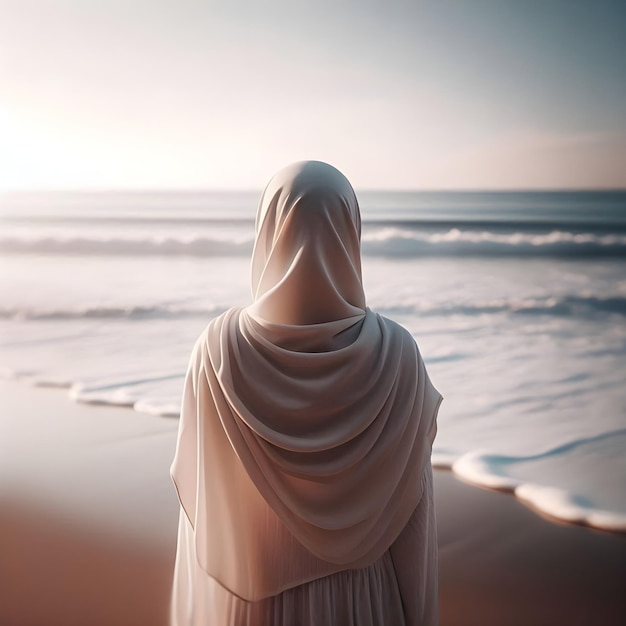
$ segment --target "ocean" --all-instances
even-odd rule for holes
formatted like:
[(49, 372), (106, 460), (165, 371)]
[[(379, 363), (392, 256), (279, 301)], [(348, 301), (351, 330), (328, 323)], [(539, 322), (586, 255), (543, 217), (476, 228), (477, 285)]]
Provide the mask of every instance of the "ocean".
[[(364, 192), (358, 193), (363, 217), (363, 273), (369, 307), (404, 324), (417, 340), (434, 384), (444, 396), (432, 461), (438, 467), (449, 467), (469, 482), (510, 492), (538, 511), (559, 520), (584, 524), (608, 531), (626, 532), (626, 192)], [(154, 419), (176, 419), (187, 360), (195, 339), (213, 317), (230, 307), (250, 303), (249, 266), (259, 192), (67, 193), (2, 194), (0, 200), (0, 366), (3, 376), (36, 386), (55, 386), (79, 403), (124, 406), (154, 414)]]

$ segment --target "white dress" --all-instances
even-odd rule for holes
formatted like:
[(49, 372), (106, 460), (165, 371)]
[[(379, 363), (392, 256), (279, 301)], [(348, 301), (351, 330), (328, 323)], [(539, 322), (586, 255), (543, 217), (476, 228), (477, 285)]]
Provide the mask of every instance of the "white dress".
[(259, 205), (252, 263), (252, 305), (230, 309), (211, 321), (194, 346), (183, 392), (178, 442), (171, 472), (182, 507), (173, 590), (172, 624), (176, 626), (432, 626), (437, 623), (437, 551), (430, 458), (441, 396), (431, 383), (415, 340), (406, 329), (367, 308), (361, 275), (360, 244), (361, 219), (354, 189), (341, 173), (327, 164), (312, 161), (294, 164), (279, 172), (266, 187)]
[(433, 498), (432, 469), (428, 466), (424, 478), (424, 490), (422, 498), (402, 533), (383, 556), (366, 568), (347, 570), (306, 583), (260, 601), (248, 602), (236, 596), (213, 579), (198, 564), (192, 527), (181, 508), (171, 614), (171, 626), (435, 626), (438, 622), (437, 589), (437, 542)]

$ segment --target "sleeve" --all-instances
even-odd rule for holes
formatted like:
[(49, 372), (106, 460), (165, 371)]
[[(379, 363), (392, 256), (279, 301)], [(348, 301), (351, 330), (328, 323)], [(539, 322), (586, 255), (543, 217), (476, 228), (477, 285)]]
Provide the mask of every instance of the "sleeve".
[(405, 614), (406, 626), (435, 626), (439, 623), (438, 612), (438, 559), (437, 536), (434, 505), (432, 465), (428, 463), (423, 477), (424, 485), (423, 495), (407, 525), (390, 549)]

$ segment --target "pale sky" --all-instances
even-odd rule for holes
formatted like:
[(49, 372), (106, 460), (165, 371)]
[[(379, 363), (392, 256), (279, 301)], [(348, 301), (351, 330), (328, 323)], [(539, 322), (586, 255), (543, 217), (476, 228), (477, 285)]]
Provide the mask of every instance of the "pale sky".
[(297, 159), (321, 159), (340, 167), (357, 188), (452, 189), (595, 188), (626, 187), (626, 3), (622, 0), (270, 0), (251, 2), (239, 0), (0, 0), (0, 189), (161, 189), (260, 188), (276, 170)]

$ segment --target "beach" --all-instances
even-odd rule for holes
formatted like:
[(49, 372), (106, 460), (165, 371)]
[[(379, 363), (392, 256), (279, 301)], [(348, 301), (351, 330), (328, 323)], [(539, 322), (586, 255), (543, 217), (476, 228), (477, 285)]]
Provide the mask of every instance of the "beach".
[[(157, 626), (167, 624), (169, 593), (175, 550), (178, 504), (168, 473), (176, 439), (177, 421), (122, 408), (83, 405), (70, 401), (65, 390), (33, 387), (14, 381), (0, 381), (1, 423), (0, 562), (0, 624), (15, 626), (105, 626)], [(435, 481), (440, 563), (440, 609), (442, 626), (622, 624), (626, 610), (623, 583), (626, 578), (626, 536), (547, 521), (509, 495), (470, 486), (458, 480), (450, 471), (435, 471)]]
[[(359, 193), (363, 220), (363, 275), (368, 307), (402, 324), (415, 337), (433, 383), (443, 396), (433, 454), (439, 531), (441, 624), (486, 626), (574, 624), (621, 625), (626, 614), (623, 586), (626, 575), (626, 371), (625, 192), (379, 192)], [(230, 307), (250, 304), (250, 264), (257, 193), (220, 192), (8, 194), (0, 198), (0, 620), (1, 626), (166, 625), (179, 508), (169, 474), (176, 438), (181, 389), (191, 348), (209, 321)]]
[[(414, 505), (409, 493), (430, 453), (438, 528), (441, 626), (626, 625), (626, 39), (626, 2), (431, 2), (251, 2), (5, 2), (0, 29), (0, 190), (0, 626), (167, 626), (180, 507), (169, 471), (174, 458), (177, 489), (200, 529), (222, 529), (216, 544), (196, 535), (196, 553), (236, 595), (253, 595), (255, 573), (266, 582), (272, 572), (258, 536), (274, 533), (273, 518), (245, 512), (254, 504), (238, 486), (252, 484), (309, 552), (344, 563), (386, 547)], [(220, 391), (207, 368), (211, 400), (194, 389), (202, 415), (214, 403), (225, 444), (186, 424), (199, 337), (211, 337), (207, 351)], [(279, 563), (270, 593), (310, 576), (308, 559), (288, 558), (290, 534), (284, 544), (268, 543)], [(229, 544), (222, 513), (231, 521), (255, 520)], [(214, 558), (225, 571), (214, 571), (212, 557), (243, 545), (248, 559)], [(360, 590), (349, 608), (360, 623)], [(214, 509), (201, 496), (220, 492)], [(349, 536), (343, 546), (326, 538)]]
[[(367, 306), (401, 324), (415, 337), (433, 383), (444, 397), (432, 456), (435, 466), (449, 469), (478, 486), (505, 488), (549, 516), (617, 532), (626, 532), (626, 387), (626, 282), (622, 276), (626, 247), (626, 192), (440, 192), (358, 191), (362, 215), (362, 268)], [(250, 305), (250, 257), (255, 234), (254, 215), (259, 192), (49, 192), (0, 195), (0, 378), (67, 389), (72, 401), (91, 406), (130, 407), (157, 420), (178, 416), (182, 384), (192, 345), (208, 323), (227, 308)]]

